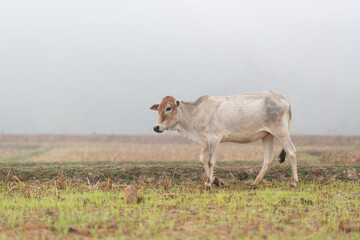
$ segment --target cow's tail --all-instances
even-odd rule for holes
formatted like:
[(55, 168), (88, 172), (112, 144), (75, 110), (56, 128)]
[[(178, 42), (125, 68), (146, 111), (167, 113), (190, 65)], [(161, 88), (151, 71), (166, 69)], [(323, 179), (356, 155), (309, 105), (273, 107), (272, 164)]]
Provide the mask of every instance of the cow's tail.
[(286, 153), (283, 148), (279, 156), (279, 162), (282, 163), (285, 161), (286, 155)]
[[(288, 119), (288, 130), (290, 134), (290, 130), (292, 117), (291, 105), (289, 105), (288, 114), (289, 114)], [(284, 162), (286, 157), (286, 153), (284, 149), (283, 148), (279, 156), (279, 160), (280, 164)]]

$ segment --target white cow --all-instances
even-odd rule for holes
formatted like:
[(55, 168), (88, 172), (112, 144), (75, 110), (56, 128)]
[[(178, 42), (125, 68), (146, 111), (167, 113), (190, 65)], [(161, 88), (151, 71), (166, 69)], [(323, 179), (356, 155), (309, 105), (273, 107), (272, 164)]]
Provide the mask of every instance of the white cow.
[(271, 91), (261, 91), (263, 92), (246, 93), (239, 95), (221, 97), (209, 96), (202, 96), (194, 102), (186, 102), (178, 100), (170, 96), (163, 97), (161, 104), (152, 105), (149, 109), (158, 111), (158, 119), (154, 126), (154, 131), (160, 133), (166, 130), (177, 130), (182, 136), (199, 144), (203, 149), (200, 155), (200, 160), (205, 170), (207, 177), (206, 185), (210, 187), (212, 183), (218, 186), (218, 179), (213, 176), (213, 172), (216, 161), (216, 155), (219, 143), (223, 142), (250, 143), (262, 139), (264, 147), (264, 162), (259, 174), (253, 183), (251, 188), (255, 188), (262, 181), (274, 158), (273, 143), (275, 137), (283, 147), (280, 157), (280, 162), (284, 162), (286, 154), (290, 156), (292, 172), (292, 186), (296, 187), (298, 180), (297, 170), (296, 149), (291, 140), (289, 135), (291, 116), (291, 107), (287, 100), (282, 96)]

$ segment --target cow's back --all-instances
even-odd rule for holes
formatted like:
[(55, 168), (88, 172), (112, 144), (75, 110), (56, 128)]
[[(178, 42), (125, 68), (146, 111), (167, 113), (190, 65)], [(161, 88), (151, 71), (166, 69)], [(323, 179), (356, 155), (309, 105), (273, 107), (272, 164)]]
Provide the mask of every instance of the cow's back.
[(245, 143), (255, 141), (265, 136), (269, 130), (277, 124), (281, 119), (285, 112), (289, 110), (289, 105), (286, 99), (279, 95), (271, 91), (264, 91), (262, 92), (246, 93), (237, 95), (222, 97), (205, 96), (198, 99), (200, 108), (202, 112), (200, 115), (203, 119), (199, 119), (206, 133), (211, 134), (222, 135), (222, 142), (236, 142)]

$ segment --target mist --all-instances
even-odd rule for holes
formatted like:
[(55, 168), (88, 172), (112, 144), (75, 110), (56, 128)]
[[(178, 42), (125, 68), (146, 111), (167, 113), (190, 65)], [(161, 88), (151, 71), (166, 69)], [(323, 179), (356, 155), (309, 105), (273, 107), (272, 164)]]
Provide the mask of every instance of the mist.
[(152, 128), (158, 113), (148, 110), (152, 104), (159, 103), (164, 96), (171, 95), (180, 100), (193, 101), (202, 95), (223, 96), (270, 89), (285, 96), (291, 104), (293, 113), (292, 134), (305, 134), (360, 135), (360, 1), (210, 1), (206, 0), (190, 1), (84, 1), (34, 1), (1, 1), (0, 9), (0, 131), (4, 133), (25, 134), (41, 133), (90, 134), (94, 132), (106, 134), (153, 134)]

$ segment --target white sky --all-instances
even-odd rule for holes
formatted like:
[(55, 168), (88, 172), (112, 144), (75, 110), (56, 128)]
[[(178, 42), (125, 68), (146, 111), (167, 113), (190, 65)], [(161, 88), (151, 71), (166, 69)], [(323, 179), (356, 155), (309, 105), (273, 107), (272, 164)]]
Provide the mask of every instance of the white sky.
[(292, 132), (298, 134), (360, 134), (360, 1), (339, 0), (311, 1), (211, 1), (207, 0), (173, 1), (168, 0), (160, 1), (103, 1), (76, 0), (46, 1), (11, 1), (0, 1), (0, 131), (7, 133), (74, 133), (149, 134), (156, 119), (156, 113), (149, 110), (149, 106), (160, 101), (166, 95), (172, 95), (179, 99), (188, 101), (195, 100), (202, 95), (228, 95), (270, 89), (287, 97), (292, 105), (293, 115)]

